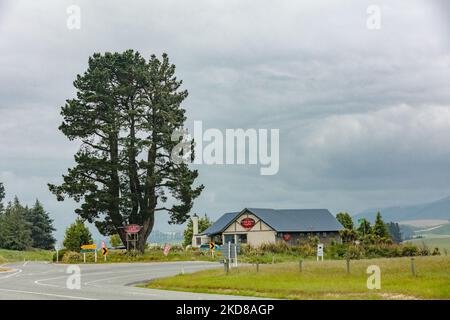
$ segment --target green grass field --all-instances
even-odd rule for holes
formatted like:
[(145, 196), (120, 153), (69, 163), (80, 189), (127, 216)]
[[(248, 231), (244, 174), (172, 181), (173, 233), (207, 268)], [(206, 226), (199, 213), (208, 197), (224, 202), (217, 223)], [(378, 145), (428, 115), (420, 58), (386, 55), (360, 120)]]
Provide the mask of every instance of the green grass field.
[(12, 250), (0, 249), (0, 264), (11, 262), (20, 261), (26, 260), (31, 261), (35, 260), (40, 261), (51, 261), (53, 251), (39, 250), (18, 251)]
[[(322, 262), (304, 261), (301, 273), (298, 263), (291, 263), (260, 265), (257, 273), (255, 266), (248, 266), (232, 269), (227, 276), (223, 269), (209, 270), (152, 281), (147, 287), (152, 288), (185, 291), (229, 294), (290, 299), (450, 299), (450, 257), (444, 256), (414, 257), (417, 276), (413, 277), (410, 268), (410, 258), (402, 258), (359, 260), (351, 261), (351, 272), (347, 276), (346, 269), (346, 262), (341, 260), (331, 260)], [(368, 276), (366, 272), (369, 265), (376, 265), (380, 267), (381, 273), (381, 289), (369, 290), (366, 285)]]

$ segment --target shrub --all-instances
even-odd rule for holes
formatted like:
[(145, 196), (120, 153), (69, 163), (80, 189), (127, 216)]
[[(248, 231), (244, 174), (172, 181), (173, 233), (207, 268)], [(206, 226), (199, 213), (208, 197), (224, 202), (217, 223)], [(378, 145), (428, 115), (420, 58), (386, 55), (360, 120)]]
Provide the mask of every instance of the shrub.
[[(58, 251), (58, 256), (59, 262), (61, 262), (64, 256), (67, 251), (67, 249), (62, 249)], [(54, 252), (52, 257), (52, 261), (55, 262), (57, 261), (57, 256), (56, 252)]]
[(413, 256), (417, 255), (418, 251), (418, 248), (416, 246), (409, 244), (403, 245), (401, 255), (404, 256)]
[(440, 253), (439, 248), (435, 247), (432, 253), (433, 256), (440, 255)]
[(60, 260), (64, 263), (78, 263), (83, 261), (83, 259), (82, 254), (72, 251), (66, 251), (63, 256), (62, 260)]

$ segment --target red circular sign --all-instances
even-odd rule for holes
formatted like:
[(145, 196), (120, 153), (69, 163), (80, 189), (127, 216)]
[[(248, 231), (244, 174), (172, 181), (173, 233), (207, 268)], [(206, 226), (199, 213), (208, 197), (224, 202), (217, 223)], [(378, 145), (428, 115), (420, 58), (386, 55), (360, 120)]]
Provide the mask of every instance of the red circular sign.
[(131, 224), (126, 226), (125, 227), (125, 232), (127, 233), (134, 234), (139, 232), (141, 228), (142, 227), (136, 224)]
[(245, 229), (249, 229), (252, 228), (255, 224), (255, 220), (250, 218), (245, 218), (243, 219), (242, 219), (240, 223), (242, 227), (247, 228)]
[(284, 235), (283, 233), (283, 238), (285, 241), (289, 241), (291, 239), (291, 235), (289, 233), (285, 233)]

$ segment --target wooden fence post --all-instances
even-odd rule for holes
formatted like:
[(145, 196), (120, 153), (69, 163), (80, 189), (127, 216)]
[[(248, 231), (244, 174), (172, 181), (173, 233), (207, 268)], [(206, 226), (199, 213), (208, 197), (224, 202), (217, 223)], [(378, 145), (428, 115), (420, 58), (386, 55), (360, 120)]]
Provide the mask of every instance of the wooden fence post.
[(350, 274), (350, 258), (346, 258), (346, 266), (347, 274)]
[(414, 257), (411, 257), (410, 262), (410, 266), (412, 275), (415, 277), (416, 275), (414, 263)]

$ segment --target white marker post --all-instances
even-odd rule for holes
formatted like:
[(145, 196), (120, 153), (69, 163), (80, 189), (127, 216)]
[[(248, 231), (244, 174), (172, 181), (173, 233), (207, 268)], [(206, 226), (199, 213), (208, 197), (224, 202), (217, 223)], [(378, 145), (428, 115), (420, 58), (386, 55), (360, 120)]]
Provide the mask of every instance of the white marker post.
[(228, 261), (232, 262), (231, 261), (231, 243), (229, 240), (228, 245)]
[(83, 256), (84, 263), (86, 263), (86, 254), (84, 251)]
[(317, 247), (317, 261), (319, 261), (319, 256), (321, 259), (322, 262), (323, 260), (323, 244), (318, 244)]
[(237, 258), (238, 260), (237, 255), (237, 245), (236, 243), (234, 247), (235, 257), (235, 267), (238, 267), (238, 262)]

